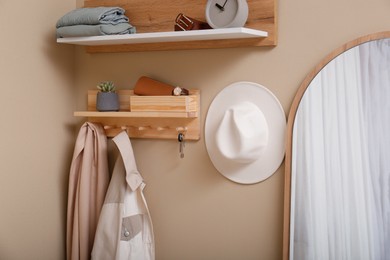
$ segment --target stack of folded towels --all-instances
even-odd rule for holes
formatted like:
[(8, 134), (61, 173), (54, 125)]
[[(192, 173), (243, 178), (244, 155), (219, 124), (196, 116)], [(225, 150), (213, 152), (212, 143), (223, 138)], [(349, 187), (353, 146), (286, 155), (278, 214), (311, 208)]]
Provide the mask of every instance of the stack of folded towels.
[(56, 25), (57, 31), (57, 38), (70, 37), (93, 36), (123, 34), (130, 34), (135, 33), (136, 29), (129, 23), (129, 19), (124, 15), (125, 11), (123, 8), (117, 7), (95, 7), (93, 8), (78, 8), (68, 13), (59, 19)]

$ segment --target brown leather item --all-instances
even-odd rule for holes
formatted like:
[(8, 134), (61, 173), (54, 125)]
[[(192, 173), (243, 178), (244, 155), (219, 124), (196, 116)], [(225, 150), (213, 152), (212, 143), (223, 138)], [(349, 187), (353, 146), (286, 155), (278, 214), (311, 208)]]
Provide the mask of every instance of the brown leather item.
[(172, 92), (174, 88), (174, 86), (161, 82), (158, 81), (145, 76), (141, 76), (138, 80), (135, 85), (134, 90), (134, 94), (139, 95), (157, 96), (160, 95), (172, 95)]
[(193, 18), (191, 18), (181, 13), (176, 17), (174, 29), (176, 31), (199, 30), (206, 29), (212, 29), (209, 25), (208, 23), (197, 20)]
[[(170, 85), (150, 78), (145, 76), (141, 76), (138, 80), (135, 85), (134, 90), (134, 94), (144, 96), (169, 96), (173, 95), (173, 91), (175, 88), (175, 86)], [(188, 95), (189, 90), (182, 88), (181, 89), (181, 94), (179, 95)]]

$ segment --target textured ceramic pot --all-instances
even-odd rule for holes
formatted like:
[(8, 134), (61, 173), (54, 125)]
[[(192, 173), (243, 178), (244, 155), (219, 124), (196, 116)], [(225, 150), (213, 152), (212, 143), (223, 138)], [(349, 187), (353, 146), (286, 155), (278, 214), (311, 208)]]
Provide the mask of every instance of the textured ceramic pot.
[(96, 105), (96, 109), (99, 111), (119, 111), (120, 106), (119, 105), (119, 97), (117, 93), (111, 92), (98, 92), (97, 95)]

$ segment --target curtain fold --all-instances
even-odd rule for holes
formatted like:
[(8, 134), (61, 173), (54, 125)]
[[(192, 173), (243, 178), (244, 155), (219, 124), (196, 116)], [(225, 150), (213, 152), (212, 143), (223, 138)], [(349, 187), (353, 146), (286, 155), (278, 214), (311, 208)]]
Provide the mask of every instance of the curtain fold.
[(292, 183), (291, 240), (290, 255), (292, 259), (390, 259), (390, 171), (390, 43), (389, 38), (366, 43), (346, 51), (326, 65), (313, 80), (304, 95), (299, 106), (295, 120), (293, 132)]

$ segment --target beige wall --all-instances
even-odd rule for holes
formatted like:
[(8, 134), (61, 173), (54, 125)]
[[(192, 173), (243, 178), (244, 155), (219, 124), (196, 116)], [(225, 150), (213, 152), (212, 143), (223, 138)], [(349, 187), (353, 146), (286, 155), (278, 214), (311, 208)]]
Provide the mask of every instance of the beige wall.
[(0, 99), (1, 140), (0, 149), (0, 259), (63, 259), (64, 249), (65, 208), (67, 189), (67, 174), (74, 142), (74, 120), (71, 115), (74, 105), (74, 61), (72, 48), (57, 46), (55, 42), (54, 25), (60, 15), (74, 6), (74, 0), (40, 0), (36, 1), (0, 1), (0, 26), (1, 30), (0, 51), (0, 80), (1, 84)]
[[(0, 45), (0, 67), (3, 89), (0, 96), (2, 141), (0, 151), (0, 259), (64, 259), (67, 179), (75, 136), (82, 119), (72, 119), (72, 110), (85, 108), (85, 91), (103, 80), (114, 80), (119, 88), (132, 88), (139, 76), (145, 75), (185, 87), (202, 89), (202, 130), (208, 108), (213, 97), (228, 84), (243, 80), (256, 82), (266, 86), (278, 97), (287, 113), (296, 90), (307, 73), (330, 51), (348, 41), (363, 35), (390, 29), (389, 14), (390, 4), (387, 0), (321, 1), (304, 0), (279, 2), (279, 45), (273, 48), (253, 48), (110, 54), (86, 54), (82, 48), (55, 44), (53, 25), (62, 14), (80, 4), (81, 0), (40, 0), (31, 2), (0, 1), (0, 23), (2, 35)], [(173, 141), (151, 140), (134, 140), (133, 144), (139, 169), (147, 183), (146, 194), (155, 228), (157, 260), (223, 259), (281, 259), (282, 250), (283, 182), (283, 166), (269, 179), (259, 184), (242, 186), (228, 181), (215, 170), (207, 155), (202, 131), (202, 140), (186, 144), (184, 159), (179, 159), (177, 143)], [(185, 71), (183, 63), (192, 63), (193, 69)]]

